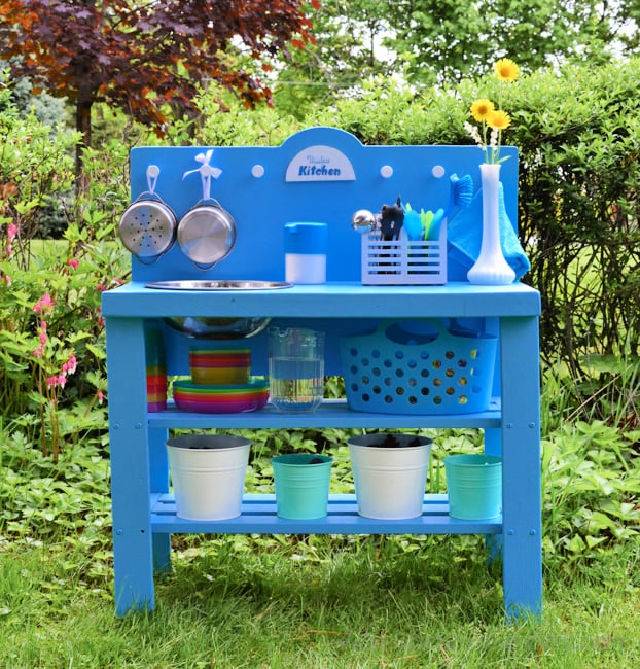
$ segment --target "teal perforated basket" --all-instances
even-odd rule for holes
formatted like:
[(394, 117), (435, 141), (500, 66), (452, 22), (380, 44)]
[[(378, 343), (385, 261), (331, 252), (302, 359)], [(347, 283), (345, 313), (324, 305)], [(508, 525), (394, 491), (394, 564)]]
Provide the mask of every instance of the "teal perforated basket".
[(418, 333), (406, 331), (400, 322), (383, 323), (372, 334), (342, 338), (341, 343), (341, 356), (347, 396), (350, 408), (355, 411), (395, 414), (443, 415), (475, 413), (488, 410), (490, 405), (498, 337), (457, 327), (451, 331), (439, 320), (428, 320), (430, 331)]

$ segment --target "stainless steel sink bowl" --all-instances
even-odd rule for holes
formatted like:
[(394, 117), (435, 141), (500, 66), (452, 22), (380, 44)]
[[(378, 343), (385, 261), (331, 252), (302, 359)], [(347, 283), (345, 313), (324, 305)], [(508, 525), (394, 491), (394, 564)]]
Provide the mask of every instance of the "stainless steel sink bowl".
[(287, 288), (291, 287), (292, 283), (282, 282), (263, 281), (251, 280), (179, 280), (177, 281), (166, 281), (152, 282), (144, 285), (148, 288), (170, 290), (191, 290), (208, 291), (269, 290)]
[(245, 339), (253, 336), (263, 330), (272, 319), (268, 317), (247, 317), (227, 318), (205, 317), (166, 317), (165, 321), (173, 328), (194, 339), (217, 340), (230, 340)]

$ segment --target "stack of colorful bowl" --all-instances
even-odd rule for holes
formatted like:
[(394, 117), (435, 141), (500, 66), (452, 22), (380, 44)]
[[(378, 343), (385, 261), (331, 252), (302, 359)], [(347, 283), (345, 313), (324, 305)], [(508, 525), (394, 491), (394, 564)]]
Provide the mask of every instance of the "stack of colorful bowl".
[(234, 413), (254, 411), (263, 408), (267, 402), (269, 395), (268, 383), (264, 377), (250, 377), (250, 349), (192, 349), (190, 355), (191, 381), (176, 381), (173, 385), (174, 400), (177, 407), (185, 411), (207, 413)]
[(161, 329), (153, 323), (148, 323), (145, 327), (145, 347), (146, 369), (147, 401), (147, 412), (160, 412), (167, 410), (167, 394), (168, 386), (163, 335)]
[(189, 355), (192, 383), (200, 385), (231, 385), (246, 384), (249, 380), (251, 361), (251, 354), (250, 349), (191, 349)]

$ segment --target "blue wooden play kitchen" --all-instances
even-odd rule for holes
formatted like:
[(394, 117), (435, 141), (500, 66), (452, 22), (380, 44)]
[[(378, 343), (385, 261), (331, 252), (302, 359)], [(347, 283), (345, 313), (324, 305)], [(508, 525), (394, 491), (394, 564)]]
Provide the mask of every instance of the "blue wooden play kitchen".
[[(106, 316), (116, 613), (154, 608), (154, 572), (170, 569), (170, 536), (179, 533), (483, 534), (491, 557), (502, 556), (505, 611), (510, 618), (541, 611), (541, 525), (538, 337), (539, 293), (518, 281), (529, 265), (517, 239), (518, 154), (516, 148), (504, 147), (502, 169), (488, 170), (475, 146), (364, 146), (353, 135), (326, 127), (297, 132), (278, 147), (143, 147), (131, 153), (132, 206), (121, 216), (120, 238), (132, 254), (132, 281), (103, 294), (103, 311)], [(225, 432), (237, 428), (362, 428), (363, 434), (350, 440), (355, 495), (328, 495), (331, 460), (326, 454), (289, 454), (274, 458), (275, 495), (242, 494), (251, 441)], [(445, 459), (449, 494), (424, 494), (430, 440), (403, 429), (454, 427), (484, 429), (485, 454), (456, 454)], [(344, 376), (347, 399), (323, 399), (323, 378), (332, 375)], [(501, 176), (491, 188), (485, 178), (490, 171)], [(191, 431), (170, 437), (171, 428)], [(363, 433), (377, 427), (391, 431)]]

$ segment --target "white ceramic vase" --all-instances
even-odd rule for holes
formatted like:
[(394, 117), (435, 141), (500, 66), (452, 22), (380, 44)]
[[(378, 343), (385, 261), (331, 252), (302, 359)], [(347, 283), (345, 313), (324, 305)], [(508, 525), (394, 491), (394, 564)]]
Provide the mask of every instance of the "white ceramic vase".
[(480, 253), (473, 266), (467, 274), (468, 281), (473, 284), (482, 285), (506, 285), (512, 283), (515, 278), (515, 274), (506, 261), (503, 254), (500, 240), (499, 217), (499, 202), (500, 164), (480, 164), (482, 181), (483, 197), (483, 233)]

